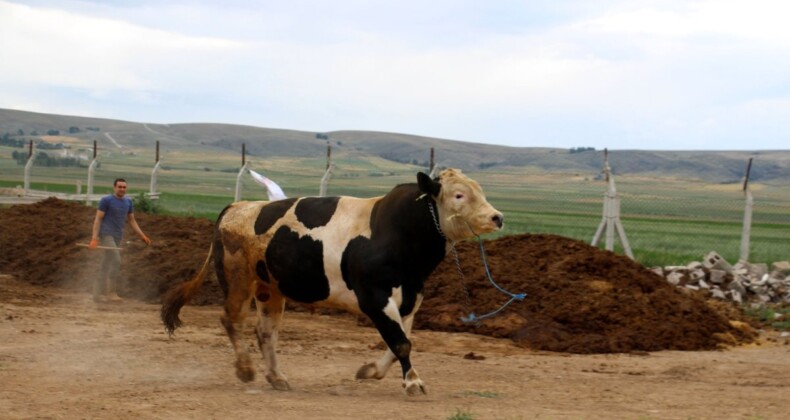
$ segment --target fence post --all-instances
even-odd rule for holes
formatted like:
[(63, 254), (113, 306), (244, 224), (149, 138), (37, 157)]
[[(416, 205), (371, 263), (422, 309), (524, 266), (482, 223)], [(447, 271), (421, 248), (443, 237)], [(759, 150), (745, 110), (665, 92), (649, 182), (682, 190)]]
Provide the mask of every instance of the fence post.
[(752, 163), (753, 158), (750, 158), (748, 163), (743, 186), (743, 191), (746, 197), (744, 214), (740, 250), (740, 261), (748, 262), (750, 247), (750, 238), (752, 219), (753, 201), (753, 197), (748, 185)]
[(92, 198), (94, 182), (94, 172), (96, 167), (98, 163), (97, 156), (97, 142), (98, 141), (94, 140), (93, 149), (93, 159), (88, 169), (88, 181), (86, 195), (86, 205), (92, 205)]
[(33, 158), (33, 140), (30, 140), (29, 147), (29, 155), (24, 170), (24, 192), (26, 196), (29, 192), (30, 186), (30, 174), (34, 159)]
[(328, 183), (331, 177), (334, 166), (331, 162), (331, 146), (329, 141), (327, 138), (326, 170), (320, 182), (319, 193), (319, 197), (325, 197), (327, 193)]
[(155, 165), (152, 171), (149, 190), (149, 194), (148, 194), (151, 199), (157, 199), (159, 195), (157, 192), (158, 185), (158, 181), (157, 177), (160, 164), (160, 142), (156, 140), (156, 158)]
[(604, 150), (605, 159), (603, 172), (609, 185), (604, 195), (603, 212), (602, 219), (598, 227), (591, 243), (592, 246), (597, 246), (605, 227), (606, 231), (605, 249), (610, 251), (614, 250), (615, 231), (619, 237), (625, 253), (629, 258), (634, 259), (632, 251), (620, 219), (620, 199), (617, 194), (615, 184), (608, 161), (608, 149)]
[(244, 142), (242, 145), (242, 166), (237, 176), (235, 192), (235, 197), (234, 202), (240, 201), (241, 197), (241, 180), (244, 173), (247, 169), (246, 156), (246, 145)]

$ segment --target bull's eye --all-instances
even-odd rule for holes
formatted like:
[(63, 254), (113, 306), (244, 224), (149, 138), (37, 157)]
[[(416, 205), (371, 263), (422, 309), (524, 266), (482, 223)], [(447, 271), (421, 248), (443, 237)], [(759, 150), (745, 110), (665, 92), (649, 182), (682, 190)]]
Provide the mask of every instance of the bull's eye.
[(464, 194), (460, 193), (456, 193), (455, 195), (455, 199), (458, 200), (462, 199), (464, 196)]

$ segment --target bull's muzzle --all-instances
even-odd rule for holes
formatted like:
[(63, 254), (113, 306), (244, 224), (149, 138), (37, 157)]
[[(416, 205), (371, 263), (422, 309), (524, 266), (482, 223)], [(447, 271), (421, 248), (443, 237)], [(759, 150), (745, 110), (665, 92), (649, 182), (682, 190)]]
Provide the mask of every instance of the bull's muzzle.
[(500, 213), (495, 213), (491, 218), (492, 223), (499, 229), (503, 228), (504, 220), (504, 215)]

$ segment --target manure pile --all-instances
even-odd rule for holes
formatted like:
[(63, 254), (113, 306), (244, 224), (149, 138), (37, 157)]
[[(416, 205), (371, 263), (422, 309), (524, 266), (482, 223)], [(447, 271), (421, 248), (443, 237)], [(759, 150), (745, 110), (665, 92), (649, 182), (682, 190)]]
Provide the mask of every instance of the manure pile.
[[(724, 311), (700, 298), (676, 288), (654, 273), (625, 257), (595, 248), (579, 241), (552, 235), (522, 234), (483, 242), (495, 282), (511, 292), (528, 294), (524, 301), (515, 301), (498, 315), (484, 320), (477, 326), (463, 324), (459, 319), (473, 310), (478, 316), (497, 309), (509, 299), (488, 282), (476, 243), (461, 243), (457, 248), (465, 280), (459, 274), (451, 253), (426, 283), (424, 301), (415, 321), (415, 328), (445, 331), (464, 331), (508, 339), (532, 349), (577, 353), (597, 353), (672, 350), (700, 350), (753, 341), (753, 335), (731, 325)], [(78, 242), (88, 243), (95, 209), (51, 198), (38, 203), (0, 208), (0, 273), (13, 275), (32, 284), (75, 288), (87, 291), (96, 272), (99, 254), (73, 245)], [(123, 255), (121, 296), (157, 303), (162, 293), (173, 284), (192, 278), (204, 260), (212, 237), (213, 223), (204, 219), (136, 214), (137, 221), (155, 244), (147, 248), (129, 232)], [(193, 304), (221, 304), (222, 294), (212, 273), (207, 279)]]

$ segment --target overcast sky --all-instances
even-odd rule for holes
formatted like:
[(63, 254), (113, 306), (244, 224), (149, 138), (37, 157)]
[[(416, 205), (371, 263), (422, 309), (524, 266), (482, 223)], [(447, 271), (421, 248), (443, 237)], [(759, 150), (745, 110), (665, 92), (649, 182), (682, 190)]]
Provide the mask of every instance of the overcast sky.
[(616, 149), (701, 150), (790, 149), (790, 0), (699, 1), (599, 0), (508, 1), (492, 0), (334, 0), (110, 1), (0, 1), (0, 108), (158, 123), (217, 122), (311, 131), (373, 130), (524, 147), (590, 147)]

